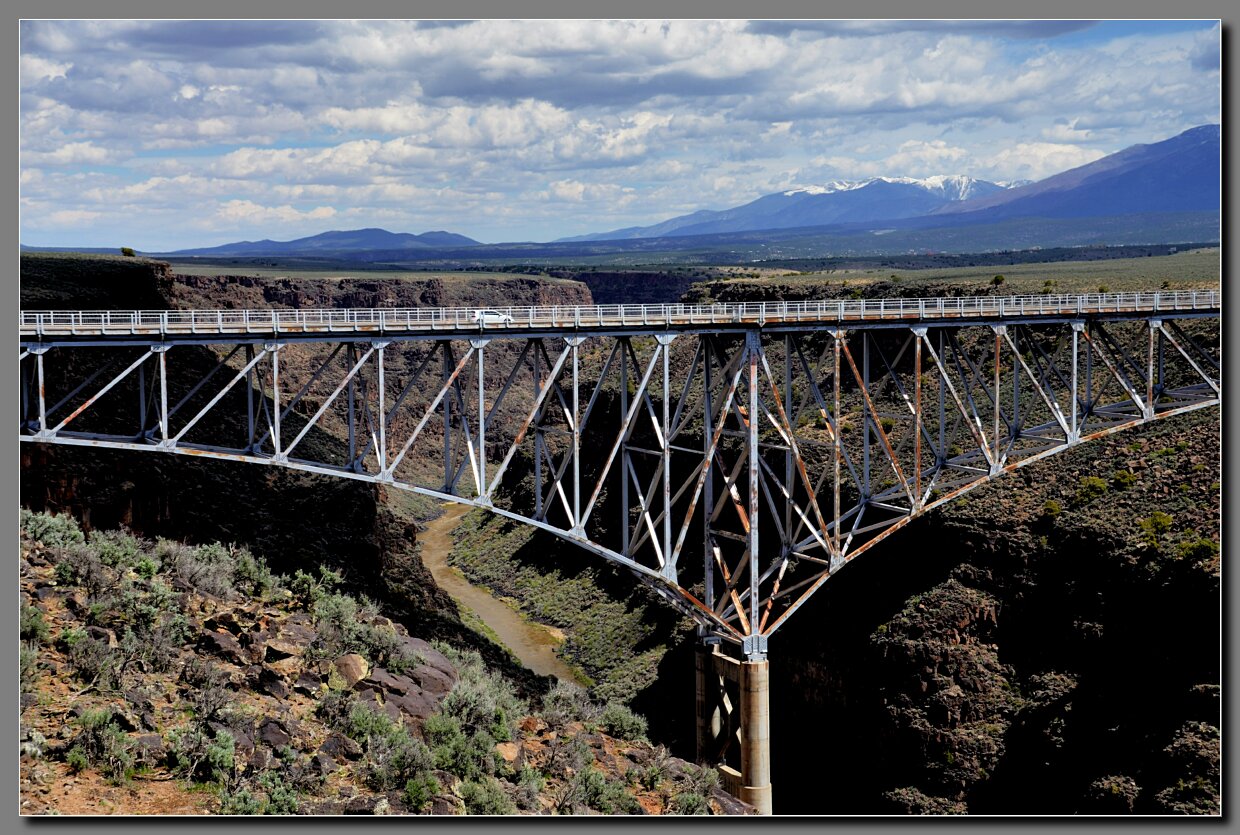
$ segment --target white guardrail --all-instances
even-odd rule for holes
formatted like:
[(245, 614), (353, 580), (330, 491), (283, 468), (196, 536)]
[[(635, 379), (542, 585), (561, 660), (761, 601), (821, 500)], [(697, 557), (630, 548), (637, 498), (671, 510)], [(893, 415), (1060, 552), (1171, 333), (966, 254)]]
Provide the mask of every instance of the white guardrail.
[(406, 332), (603, 328), (635, 326), (662, 326), (875, 321), (1027, 317), (1109, 313), (1209, 310), (1220, 307), (1216, 290), (1103, 294), (984, 297), (790, 301), (750, 303), (565, 306), (530, 306), (499, 308), (385, 308), (110, 311), (21, 311), (21, 336), (112, 335), (170, 335), (230, 333)]

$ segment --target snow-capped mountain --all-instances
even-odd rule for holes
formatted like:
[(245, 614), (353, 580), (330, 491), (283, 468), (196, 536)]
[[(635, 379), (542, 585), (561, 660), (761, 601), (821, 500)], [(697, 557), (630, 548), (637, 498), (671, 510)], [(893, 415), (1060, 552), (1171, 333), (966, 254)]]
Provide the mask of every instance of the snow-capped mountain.
[(963, 175), (938, 175), (924, 178), (896, 177), (877, 177), (855, 181), (838, 180), (820, 184), (811, 184), (764, 196), (745, 205), (721, 211), (703, 210), (645, 227), (634, 227), (565, 239), (569, 241), (582, 241), (681, 236), (827, 225), (837, 223), (884, 221), (925, 215), (948, 204), (1001, 192), (1003, 187), (994, 183)]

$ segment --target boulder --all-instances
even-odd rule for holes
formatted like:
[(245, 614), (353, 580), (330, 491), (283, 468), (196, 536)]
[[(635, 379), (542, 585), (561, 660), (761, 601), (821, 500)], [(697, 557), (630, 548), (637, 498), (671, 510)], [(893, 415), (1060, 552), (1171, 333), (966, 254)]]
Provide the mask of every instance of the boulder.
[(417, 719), (425, 719), (439, 711), (441, 701), (415, 688), (404, 693), (391, 692), (385, 693), (385, 706), (394, 706), (400, 712)]
[(362, 656), (355, 654), (348, 654), (336, 659), (334, 663), (335, 668), (346, 683), (347, 687), (351, 688), (367, 677), (369, 670), (368, 664)]
[(277, 671), (264, 668), (259, 675), (258, 686), (259, 691), (278, 699), (285, 699), (289, 694), (289, 688), (284, 679)]
[(226, 632), (205, 632), (198, 642), (198, 649), (221, 657), (240, 666), (247, 666), (249, 662), (248, 654), (243, 650), (236, 638)]
[(160, 735), (156, 734), (145, 734), (137, 737), (134, 742), (134, 752), (137, 762), (145, 764), (154, 765), (161, 761), (167, 754), (166, 747)]
[(435, 696), (445, 696), (452, 690), (455, 680), (439, 669), (426, 665), (417, 667), (410, 672), (410, 677), (417, 682), (420, 689)]
[(319, 753), (328, 755), (336, 759), (341, 759), (353, 761), (360, 759), (363, 753), (361, 746), (354, 740), (338, 732), (332, 732), (320, 747)]
[(457, 671), (451, 662), (428, 642), (419, 638), (407, 636), (400, 636), (399, 641), (406, 651), (421, 657), (425, 664), (444, 673), (454, 684), (458, 677)]
[(40, 602), (46, 602), (58, 596), (64, 590), (51, 586), (45, 586), (39, 588), (34, 591), (34, 597)]
[(243, 629), (233, 612), (226, 611), (218, 612), (204, 620), (203, 626), (207, 629), (213, 631), (226, 631), (234, 635), (240, 635)]
[(249, 765), (252, 771), (256, 772), (265, 770), (271, 767), (274, 757), (271, 749), (263, 746), (256, 746), (252, 752), (249, 759)]
[(312, 760), (312, 764), (315, 771), (320, 775), (326, 777), (340, 768), (332, 757), (320, 751), (316, 753)]
[(267, 718), (258, 725), (257, 739), (277, 751), (286, 746), (291, 744), (292, 738), (285, 725), (282, 721), (272, 718)]
[(94, 640), (104, 644), (111, 648), (115, 648), (117, 644), (116, 634), (111, 630), (96, 625), (86, 626), (86, 633)]
[(299, 656), (303, 654), (306, 647), (310, 645), (317, 637), (317, 631), (307, 626), (286, 621), (275, 629), (273, 624), (273, 635), (266, 641), (267, 661), (278, 660), (283, 657)]
[(343, 815), (368, 815), (385, 814), (390, 805), (385, 797), (379, 796), (358, 796), (344, 804)]
[(510, 765), (516, 765), (521, 752), (518, 744), (514, 742), (502, 742), (496, 744), (495, 749), (497, 753), (504, 761)]
[(322, 683), (318, 675), (308, 671), (303, 671), (296, 680), (293, 686), (294, 691), (313, 698), (317, 696), (322, 687)]

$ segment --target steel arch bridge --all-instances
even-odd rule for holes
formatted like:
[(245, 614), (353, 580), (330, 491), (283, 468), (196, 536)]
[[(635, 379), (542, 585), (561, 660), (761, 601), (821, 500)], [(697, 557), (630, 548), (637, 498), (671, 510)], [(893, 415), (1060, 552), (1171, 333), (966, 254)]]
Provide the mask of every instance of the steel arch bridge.
[[(361, 480), (470, 505), (540, 528), (626, 568), (695, 621), (708, 640), (733, 644), (764, 681), (768, 640), (833, 574), (913, 519), (985, 482), (1096, 437), (1221, 402), (1217, 293), (1196, 292), (675, 305), (429, 309), (62, 311), (21, 313), (21, 441), (184, 454), (285, 467)], [(745, 786), (761, 786), (762, 767), (749, 757)], [(741, 760), (765, 744), (745, 730)]]

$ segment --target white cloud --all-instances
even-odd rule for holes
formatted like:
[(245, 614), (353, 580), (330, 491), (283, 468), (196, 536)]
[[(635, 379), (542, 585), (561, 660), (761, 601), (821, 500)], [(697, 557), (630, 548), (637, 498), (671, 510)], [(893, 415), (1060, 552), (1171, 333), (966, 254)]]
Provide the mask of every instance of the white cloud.
[(62, 145), (51, 151), (23, 152), (22, 159), (24, 164), (37, 165), (58, 165), (103, 164), (110, 162), (116, 157), (115, 153), (106, 148), (100, 147), (89, 141), (84, 142), (72, 142)]
[(60, 210), (50, 214), (47, 219), (52, 225), (71, 226), (94, 221), (104, 216), (103, 212), (87, 210)]
[(308, 211), (301, 211), (290, 205), (274, 206), (264, 206), (248, 200), (231, 200), (223, 203), (215, 210), (214, 217), (226, 224), (233, 225), (263, 223), (289, 224), (311, 220), (319, 220), (328, 219), (336, 215), (336, 211), (333, 207), (321, 206)]
[(20, 60), (20, 76), (24, 84), (29, 84), (35, 81), (49, 80), (57, 78), (63, 78), (74, 65), (70, 62), (61, 63), (30, 54), (22, 54)]
[(1035, 142), (1023, 142), (1004, 149), (980, 161), (984, 168), (995, 173), (997, 178), (1008, 180), (1028, 179), (1036, 180), (1095, 161), (1105, 155), (1103, 151), (1061, 143)]

